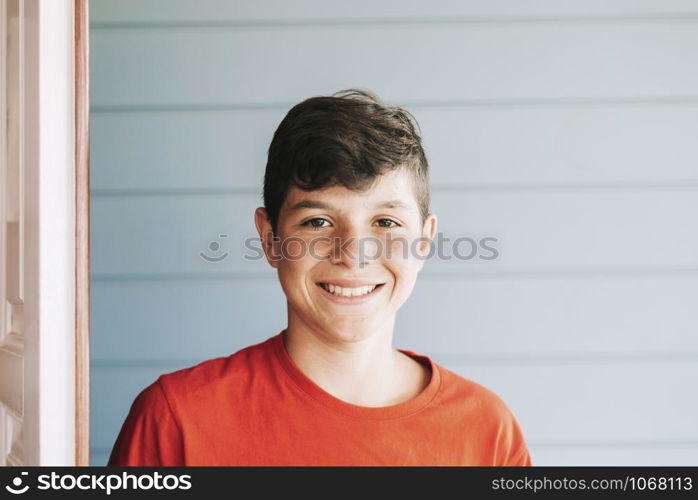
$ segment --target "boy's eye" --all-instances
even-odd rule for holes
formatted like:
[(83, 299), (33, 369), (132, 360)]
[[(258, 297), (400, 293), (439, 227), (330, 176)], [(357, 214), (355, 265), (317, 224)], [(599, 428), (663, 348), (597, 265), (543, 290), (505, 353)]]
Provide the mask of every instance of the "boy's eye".
[(381, 225), (381, 227), (391, 228), (394, 227), (399, 227), (399, 224), (391, 219), (383, 218), (384, 219), (379, 219), (378, 223), (382, 222), (386, 222), (394, 225)]
[(301, 226), (306, 226), (316, 228), (320, 228), (325, 226), (321, 226), (322, 222), (327, 222), (326, 219), (322, 218), (313, 218), (302, 223)]
[[(327, 227), (322, 224), (327, 221), (326, 219), (317, 217), (308, 220), (302, 223), (301, 226), (317, 228)], [(389, 228), (398, 227), (401, 225), (395, 221), (387, 218), (383, 218), (378, 220), (379, 225), (380, 227)]]

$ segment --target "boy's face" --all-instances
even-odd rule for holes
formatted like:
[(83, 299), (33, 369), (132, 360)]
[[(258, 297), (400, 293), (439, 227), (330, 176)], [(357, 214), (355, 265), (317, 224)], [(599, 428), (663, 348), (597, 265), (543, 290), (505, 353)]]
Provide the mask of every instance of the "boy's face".
[[(332, 341), (350, 342), (364, 339), (379, 333), (388, 335), (392, 330), (396, 312), (409, 297), (429, 249), (429, 243), (436, 231), (436, 215), (430, 214), (422, 226), (410, 175), (405, 169), (400, 168), (377, 178), (370, 191), (354, 192), (342, 186), (334, 186), (314, 191), (303, 191), (293, 185), (279, 213), (277, 241), (272, 243), (271, 226), (264, 209), (260, 206), (255, 213), (255, 223), (262, 238), (268, 262), (277, 269), (280, 282), (288, 301), (289, 323), (302, 324)], [(341, 284), (343, 280), (356, 281), (339, 291), (336, 287), (334, 295), (320, 284)], [(362, 286), (380, 284), (368, 293)]]

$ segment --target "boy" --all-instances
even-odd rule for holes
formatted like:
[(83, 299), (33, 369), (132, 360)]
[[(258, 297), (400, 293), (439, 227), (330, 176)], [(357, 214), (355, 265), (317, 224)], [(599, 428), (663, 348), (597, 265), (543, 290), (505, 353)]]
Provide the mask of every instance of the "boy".
[(386, 106), (372, 93), (354, 89), (305, 100), (290, 110), (275, 132), (269, 151), (264, 181), (264, 205), (255, 211), (255, 222), (268, 263), (275, 268), (287, 300), (287, 327), (265, 341), (229, 355), (161, 376), (135, 398), (111, 453), (108, 465), (532, 465), (523, 433), (507, 405), (492, 391), (448, 370), (421, 354), (391, 348), (396, 313), (410, 295), (436, 230), (437, 217), (429, 211), (428, 163), (410, 115), (400, 108)]

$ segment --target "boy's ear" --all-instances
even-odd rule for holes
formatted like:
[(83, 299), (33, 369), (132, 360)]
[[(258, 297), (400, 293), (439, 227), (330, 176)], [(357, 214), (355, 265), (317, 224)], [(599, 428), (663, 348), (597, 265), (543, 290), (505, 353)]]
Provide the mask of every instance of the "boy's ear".
[(255, 212), (255, 225), (259, 234), (264, 252), (268, 262), (272, 267), (277, 268), (278, 266), (278, 258), (276, 257), (273, 232), (270, 220), (264, 207), (258, 207)]
[(424, 222), (420, 236), (421, 238), (418, 246), (420, 255), (424, 258), (420, 258), (421, 263), (420, 268), (422, 267), (429, 253), (431, 245), (436, 234), (438, 220), (436, 215), (433, 213), (429, 213)]

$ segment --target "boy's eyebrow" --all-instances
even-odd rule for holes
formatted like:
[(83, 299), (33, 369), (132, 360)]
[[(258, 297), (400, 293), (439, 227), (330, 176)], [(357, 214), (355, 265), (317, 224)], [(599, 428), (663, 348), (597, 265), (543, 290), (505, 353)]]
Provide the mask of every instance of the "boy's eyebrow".
[[(290, 211), (295, 211), (303, 209), (325, 209), (329, 210), (333, 207), (319, 200), (308, 199), (304, 199), (290, 207)], [(390, 200), (376, 204), (374, 208), (397, 208), (414, 209), (400, 200)]]
[(332, 207), (322, 201), (310, 199), (305, 199), (291, 206), (289, 210), (291, 211), (295, 211), (303, 209), (311, 209), (315, 208), (320, 209), (331, 209)]
[(414, 209), (411, 206), (406, 204), (400, 200), (392, 200), (388, 201), (382, 202), (375, 205), (375, 208), (397, 208)]

